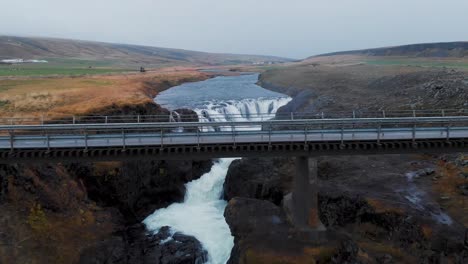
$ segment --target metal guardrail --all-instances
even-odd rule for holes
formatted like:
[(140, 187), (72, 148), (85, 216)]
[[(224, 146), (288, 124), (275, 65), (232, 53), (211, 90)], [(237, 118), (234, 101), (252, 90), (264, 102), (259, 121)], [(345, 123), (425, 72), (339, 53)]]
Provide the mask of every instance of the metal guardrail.
[[(62, 124), (22, 125), (6, 125), (0, 126), (0, 149), (10, 149), (39, 146), (43, 148), (60, 147), (60, 142), (66, 142), (67, 146), (74, 140), (77, 148), (87, 148), (92, 140), (102, 142), (103, 146), (113, 140), (112, 146), (119, 145), (124, 148), (132, 144), (130, 140), (139, 140), (151, 138), (150, 144), (158, 144), (162, 147), (171, 143), (172, 139), (186, 138), (186, 144), (199, 145), (209, 142), (209, 138), (221, 137), (225, 141), (235, 145), (240, 138), (244, 140), (257, 140), (259, 135), (263, 142), (270, 143), (274, 140), (282, 138), (286, 135), (293, 139), (295, 135), (306, 143), (319, 134), (324, 141), (331, 140), (323, 135), (333, 135), (333, 140), (343, 142), (349, 138), (354, 140), (356, 135), (371, 135), (372, 140), (379, 142), (387, 139), (390, 134), (397, 138), (400, 134), (404, 140), (408, 139), (415, 141), (422, 138), (426, 135), (437, 135), (444, 138), (448, 141), (453, 138), (468, 138), (468, 116), (448, 116), (444, 117), (400, 117), (372, 118), (302, 119), (234, 122), (182, 122), (122, 123)], [(255, 132), (247, 130), (255, 127)]]
[[(0, 125), (8, 125), (59, 124), (83, 124), (98, 123), (102, 124), (115, 123), (148, 123), (171, 122), (180, 122), (195, 121), (199, 120), (198, 116), (194, 114), (181, 114), (174, 111), (164, 115), (111, 115), (65, 116), (60, 117), (43, 115), (36, 117), (0, 117)], [(439, 110), (393, 110), (371, 111), (359, 110), (344, 112), (299, 112), (277, 113), (275, 115), (269, 113), (261, 113), (249, 114), (247, 119), (254, 121), (265, 121), (271, 119), (274, 115), (276, 119), (283, 120), (308, 119), (328, 119), (351, 118), (380, 118), (403, 117), (436, 117), (459, 116), (468, 116), (468, 109), (441, 109)], [(211, 114), (206, 118), (211, 121), (220, 120), (235, 121), (241, 119), (246, 119), (246, 115), (238, 114), (233, 114), (229, 115), (223, 114)]]

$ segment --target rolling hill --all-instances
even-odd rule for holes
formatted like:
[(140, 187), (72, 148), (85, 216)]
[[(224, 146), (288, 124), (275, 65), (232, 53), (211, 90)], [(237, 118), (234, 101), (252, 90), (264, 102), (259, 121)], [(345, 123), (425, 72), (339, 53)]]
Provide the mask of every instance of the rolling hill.
[(27, 59), (65, 59), (97, 61), (107, 65), (119, 65), (123, 66), (134, 65), (144, 65), (149, 67), (153, 67), (169, 65), (185, 65), (189, 64), (204, 65), (221, 65), (266, 62), (279, 62), (290, 61), (290, 59), (268, 56), (225, 54), (210, 53), (176, 49), (124, 44), (107, 43), (88, 41), (47, 38), (4, 36), (0, 36), (0, 59), (14, 59), (18, 58)]
[(337, 52), (322, 54), (310, 58), (317, 57), (343, 55), (380, 56), (390, 56), (413, 57), (420, 57), (457, 58), (461, 58), (468, 57), (468, 42), (441, 42), (437, 43), (430, 43), (416, 44), (397, 46), (368, 49)]

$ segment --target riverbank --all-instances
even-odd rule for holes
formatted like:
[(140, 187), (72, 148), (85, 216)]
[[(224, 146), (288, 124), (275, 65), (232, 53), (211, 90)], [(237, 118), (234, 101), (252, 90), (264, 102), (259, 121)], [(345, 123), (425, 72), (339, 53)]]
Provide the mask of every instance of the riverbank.
[[(464, 263), (468, 258), (466, 235), (468, 198), (463, 190), (468, 181), (463, 176), (468, 170), (465, 154), (455, 155), (398, 155), (335, 157), (320, 157), (318, 161), (320, 218), (328, 230), (319, 238), (312, 238), (291, 226), (282, 209), (282, 198), (290, 192), (295, 168), (293, 159), (243, 159), (232, 164), (229, 169), (225, 186), (225, 195), (229, 202), (225, 215), (235, 238), (236, 243), (229, 263), (268, 263), (280, 259), (285, 263), (302, 263), (313, 260), (322, 263), (443, 263), (448, 260), (454, 263)], [(277, 112), (328, 112), (360, 110), (403, 109), (459, 108), (465, 105), (468, 88), (464, 83), (467, 73), (448, 69), (426, 69), (411, 67), (380, 67), (361, 65), (323, 65), (310, 64), (285, 67), (265, 72), (260, 77), (259, 84), (266, 88), (292, 96), (293, 100)]]
[(78, 115), (100, 114), (110, 109), (117, 109), (132, 106), (153, 103), (153, 99), (156, 94), (170, 87), (183, 83), (203, 80), (213, 77), (214, 73), (201, 72), (193, 68), (179, 68), (162, 69), (135, 74), (126, 74), (103, 76), (66, 77), (56, 78), (26, 78), (10, 80), (0, 80), (0, 116), (7, 117), (18, 117), (39, 116), (43, 115), (49, 118), (59, 118), (63, 116)]
[[(104, 262), (118, 255), (121, 262), (128, 263), (142, 263), (142, 256), (134, 256), (132, 261), (126, 261), (129, 255), (144, 249), (156, 252), (161, 249), (154, 246), (154, 240), (146, 240), (146, 231), (138, 227), (138, 223), (156, 209), (165, 207), (174, 202), (183, 200), (185, 192), (184, 184), (199, 177), (210, 169), (212, 161), (173, 161), (169, 162), (148, 160), (135, 162), (97, 162), (77, 163), (0, 165), (0, 210), (2, 214), (0, 221), (0, 263), (21, 263), (33, 260), (37, 263), (78, 263), (82, 257), (82, 263), (93, 263), (100, 260)], [(152, 101), (152, 97), (162, 90), (185, 82), (208, 79), (211, 74), (188, 71), (149, 74), (134, 78), (121, 76), (117, 79), (109, 77), (113, 85), (103, 84), (106, 88), (102, 90), (96, 89), (92, 82), (87, 87), (75, 87), (73, 82), (102, 81), (96, 78), (73, 80), (65, 87), (59, 86), (65, 79), (56, 80), (57, 87), (50, 88), (50, 95), (58, 96), (65, 93), (59, 104), (36, 104), (53, 118), (56, 113), (96, 115), (161, 114), (169, 114), (168, 110), (160, 107)], [(24, 80), (19, 87), (12, 87), (11, 92), (33, 97), (35, 89), (34, 82)], [(32, 114), (35, 103), (19, 112), (19, 116)], [(179, 237), (185, 241), (192, 241), (188, 250), (196, 249), (198, 242), (189, 237)], [(140, 248), (130, 248), (131, 241), (139, 241)], [(68, 101), (77, 108), (62, 106)], [(133, 93), (134, 97), (125, 98)], [(35, 100), (42, 100), (39, 95)]]

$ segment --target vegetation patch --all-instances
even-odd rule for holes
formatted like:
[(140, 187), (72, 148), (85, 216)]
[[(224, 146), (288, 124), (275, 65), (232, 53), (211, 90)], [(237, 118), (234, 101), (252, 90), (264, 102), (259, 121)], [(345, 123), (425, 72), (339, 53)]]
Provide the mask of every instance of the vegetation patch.
[(30, 208), (30, 212), (28, 216), (28, 220), (27, 221), (30, 227), (36, 232), (40, 234), (45, 234), (49, 227), (49, 224), (44, 211), (43, 210), (40, 204), (35, 204), (34, 206)]
[(5, 100), (1, 100), (0, 98), (0, 108), (6, 107), (10, 102), (11, 101)]
[(7, 66), (0, 65), (0, 76), (39, 76), (62, 75), (70, 76), (85, 75), (103, 74), (116, 73), (129, 71), (131, 70), (108, 68), (52, 68), (46, 67), (42, 68), (40, 67), (34, 68), (30, 68), (26, 66), (17, 66), (13, 65)]
[(457, 221), (465, 226), (468, 226), (468, 196), (463, 191), (462, 186), (468, 185), (468, 166), (463, 164), (468, 164), (466, 156), (460, 155), (456, 162), (451, 162), (439, 161), (438, 166), (437, 174), (433, 179), (433, 190), (438, 197), (439, 204)]
[(372, 242), (361, 242), (357, 244), (359, 245), (359, 247), (363, 249), (367, 252), (372, 253), (375, 255), (382, 255), (387, 254), (393, 257), (396, 262), (394, 263), (417, 263), (415, 257), (411, 256), (404, 252), (400, 249), (386, 243)]
[(149, 103), (153, 103), (153, 97), (159, 92), (172, 86), (188, 81), (202, 80), (207, 78), (206, 74), (191, 70), (179, 70), (175, 71), (149, 72), (142, 74), (128, 74), (100, 76), (67, 77), (8, 80), (0, 80), (0, 100), (8, 103), (3, 105), (0, 116), (9, 117), (34, 117), (43, 116), (47, 118), (59, 118), (74, 115), (85, 115), (96, 110), (112, 106), (136, 105)]
[(437, 59), (429, 60), (405, 59), (406, 58), (398, 59), (394, 59), (390, 58), (386, 59), (379, 59), (365, 60), (365, 63), (369, 65), (394, 66), (406, 66), (429, 67), (433, 67), (444, 68), (442, 67), (451, 68), (463, 68), (468, 69), (468, 61), (440, 60), (435, 60)]

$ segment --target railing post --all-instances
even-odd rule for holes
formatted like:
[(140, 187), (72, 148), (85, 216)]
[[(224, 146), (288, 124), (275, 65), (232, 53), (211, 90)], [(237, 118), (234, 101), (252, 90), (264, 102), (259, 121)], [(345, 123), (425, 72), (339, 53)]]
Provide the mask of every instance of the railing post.
[(123, 149), (124, 151), (126, 148), (126, 140), (125, 133), (125, 129), (122, 129), (122, 135)]
[(137, 123), (140, 123), (140, 115), (138, 115), (137, 118)]
[(84, 129), (85, 144), (85, 152), (89, 151), (88, 150), (88, 135), (86, 129)]
[(269, 123), (269, 148), (271, 148), (271, 138), (272, 128), (271, 123)]
[(324, 134), (323, 129), (324, 131), (324, 127), (323, 122), (321, 125), (320, 123), (320, 127), (321, 139), (325, 138), (324, 137)]
[(413, 110), (413, 117), (416, 117), (416, 110)]
[(445, 110), (443, 108), (441, 111), (442, 117), (445, 117)]
[(307, 128), (307, 124), (304, 128), (304, 142), (306, 150), (308, 146), (307, 142), (308, 142)]
[(42, 113), (41, 118), (41, 125), (44, 125), (44, 116)]
[(163, 136), (164, 138), (163, 129), (162, 127), (161, 129), (160, 139), (161, 143), (160, 141), (161, 145), (160, 148), (163, 149), (164, 147)]
[(377, 134), (378, 132), (377, 137), (377, 144), (380, 145), (381, 133), (381, 124), (378, 124), (378, 130)]
[(446, 133), (446, 140), (449, 141), (450, 141), (450, 123), (447, 124)]
[(198, 126), (197, 127), (197, 150), (200, 150), (200, 130)]
[(382, 114), (383, 118), (386, 118), (386, 115), (385, 110), (382, 110)]
[(73, 120), (72, 123), (75, 124), (76, 124), (76, 118), (74, 114), (72, 120)]
[(412, 140), (414, 144), (416, 140), (416, 123), (413, 124), (412, 133)]
[(354, 109), (352, 112), (352, 116), (354, 120), (356, 118), (356, 114)]
[(105, 116), (105, 122), (107, 125), (108, 121), (108, 116)]
[(46, 135), (46, 140), (47, 150), (49, 153), (50, 149), (50, 140), (48, 132)]
[(324, 112), (321, 112), (321, 118), (324, 119)]
[(10, 144), (11, 152), (15, 151), (14, 150), (14, 135), (12, 131), (10, 129), (9, 133), (10, 137)]
[(234, 149), (236, 146), (236, 136), (235, 131), (235, 127), (231, 122), (231, 129), (232, 137), (234, 145)]
[(342, 125), (341, 128), (341, 147), (344, 147), (344, 125)]
[(292, 112), (290, 114), (291, 116), (291, 120), (294, 120), (294, 113)]

